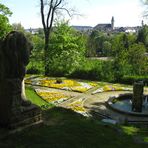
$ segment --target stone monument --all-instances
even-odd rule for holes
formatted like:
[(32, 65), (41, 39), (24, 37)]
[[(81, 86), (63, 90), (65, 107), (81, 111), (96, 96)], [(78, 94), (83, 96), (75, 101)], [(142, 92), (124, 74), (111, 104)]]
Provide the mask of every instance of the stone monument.
[(133, 87), (133, 91), (132, 104), (132, 111), (137, 112), (142, 112), (143, 97), (143, 90), (144, 86), (143, 82), (135, 82)]
[(35, 105), (31, 104), (31, 102), (27, 101), (26, 96), (25, 98), (24, 83), (24, 79), (26, 68), (25, 68), (29, 61), (30, 49), (31, 51), (32, 46), (31, 44), (24, 35), (23, 33), (15, 31), (11, 31), (0, 44), (0, 126), (3, 127), (12, 128), (16, 128), (20, 126), (26, 126), (41, 122), (41, 112), (39, 108)]

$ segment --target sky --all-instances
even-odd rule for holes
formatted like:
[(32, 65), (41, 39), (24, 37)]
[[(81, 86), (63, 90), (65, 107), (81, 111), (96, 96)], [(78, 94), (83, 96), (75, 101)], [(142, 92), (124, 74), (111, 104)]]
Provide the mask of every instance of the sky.
[[(67, 8), (74, 8), (77, 13), (80, 14), (70, 18), (66, 15), (66, 19), (68, 19), (71, 25), (87, 26), (91, 26), (93, 27), (97, 25), (97, 24), (106, 23), (110, 23), (111, 21), (112, 16), (114, 16), (115, 22), (115, 27), (136, 26), (140, 26), (141, 24), (142, 19), (146, 25), (148, 21), (148, 17), (147, 19), (143, 17), (144, 12), (145, 8), (141, 1), (142, 0), (67, 0)], [(40, 14), (40, 1), (38, 0), (0, 0), (0, 3), (5, 4), (13, 13), (13, 14), (9, 19), (11, 24), (14, 23), (21, 23), (24, 28), (35, 28), (42, 27), (41, 19)]]

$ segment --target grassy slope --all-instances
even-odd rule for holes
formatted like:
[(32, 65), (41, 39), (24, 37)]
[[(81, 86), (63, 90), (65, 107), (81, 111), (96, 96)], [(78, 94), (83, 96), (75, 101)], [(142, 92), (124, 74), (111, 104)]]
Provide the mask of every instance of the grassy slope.
[(134, 144), (133, 141), (132, 136), (129, 134), (123, 133), (118, 131), (117, 127), (112, 127), (108, 125), (104, 125), (97, 121), (88, 119), (77, 114), (70, 110), (55, 107), (51, 109), (44, 111), (43, 115), (44, 119), (48, 125), (42, 125), (39, 127), (33, 127), (20, 132), (10, 136), (5, 139), (1, 140), (0, 141), (0, 146), (3, 146), (5, 148), (9, 147), (16, 148), (126, 148), (144, 148), (148, 147), (146, 145), (138, 144)]
[[(26, 95), (28, 99), (29, 100), (34, 104), (35, 104), (41, 107), (41, 106), (46, 105), (50, 106), (50, 104), (45, 101), (39, 97), (31, 87), (26, 87)], [(52, 106), (53, 105), (51, 105), (51, 106)]]

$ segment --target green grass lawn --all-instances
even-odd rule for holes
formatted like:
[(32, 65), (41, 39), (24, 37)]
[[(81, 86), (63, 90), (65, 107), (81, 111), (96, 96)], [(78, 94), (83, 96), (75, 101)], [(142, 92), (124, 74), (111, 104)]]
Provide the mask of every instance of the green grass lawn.
[(37, 106), (44, 107), (42, 106), (46, 107), (44, 106), (48, 107), (52, 107), (53, 105), (49, 103), (48, 103), (38, 96), (33, 89), (34, 88), (32, 88), (28, 86), (25, 88), (27, 99), (29, 100), (34, 104), (39, 105)]

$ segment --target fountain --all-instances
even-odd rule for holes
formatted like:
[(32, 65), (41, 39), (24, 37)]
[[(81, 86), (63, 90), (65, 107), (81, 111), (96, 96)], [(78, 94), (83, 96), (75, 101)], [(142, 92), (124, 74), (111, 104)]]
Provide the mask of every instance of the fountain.
[(108, 107), (113, 110), (120, 113), (129, 114), (127, 115), (142, 116), (147, 117), (148, 115), (148, 95), (144, 95), (143, 93), (143, 89), (144, 87), (143, 82), (135, 82), (133, 88), (133, 94), (131, 93), (125, 94), (121, 94), (117, 97), (113, 97), (109, 98), (109, 100), (107, 102), (107, 107)]

